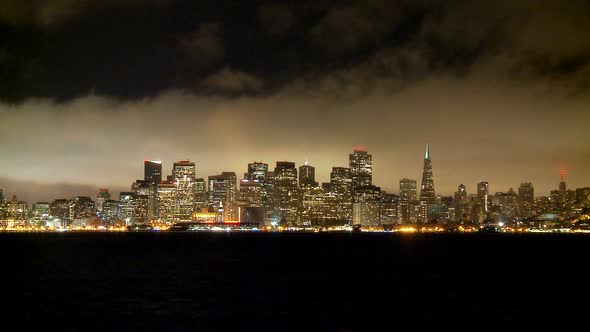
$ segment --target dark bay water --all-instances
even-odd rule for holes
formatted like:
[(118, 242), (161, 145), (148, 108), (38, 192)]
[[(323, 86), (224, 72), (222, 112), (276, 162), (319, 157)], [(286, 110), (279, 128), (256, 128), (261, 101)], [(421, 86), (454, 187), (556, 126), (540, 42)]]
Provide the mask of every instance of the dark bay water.
[(250, 331), (255, 330), (338, 331), (401, 330), (511, 330), (555, 326), (565, 329), (571, 324), (585, 321), (588, 302), (588, 256), (590, 252), (590, 236), (542, 234), (515, 235), (503, 234), (381, 234), (118, 233), (0, 234), (0, 248), (2, 253), (1, 298), (3, 305), (3, 325), (16, 320), (20, 330), (103, 331)]

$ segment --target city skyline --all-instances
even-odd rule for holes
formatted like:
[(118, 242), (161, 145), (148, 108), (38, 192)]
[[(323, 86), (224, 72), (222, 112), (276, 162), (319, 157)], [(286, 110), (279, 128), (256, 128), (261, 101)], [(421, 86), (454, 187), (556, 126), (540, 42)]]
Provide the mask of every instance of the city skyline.
[[(151, 176), (154, 172), (153, 166), (156, 165), (155, 177), (161, 179), (162, 183), (166, 183), (166, 176), (174, 178), (173, 174), (176, 165), (188, 163), (193, 166), (194, 179), (211, 179), (221, 175), (199, 173), (199, 162), (189, 159), (183, 159), (167, 162), (163, 160), (143, 159), (143, 173), (137, 175), (137, 179), (129, 180), (130, 185), (120, 184), (109, 186), (99, 184), (80, 186), (73, 184), (61, 184), (41, 183), (40, 185), (48, 189), (47, 196), (36, 196), (44, 199), (29, 199), (35, 197), (34, 193), (19, 192), (18, 181), (14, 182), (17, 190), (12, 190), (13, 186), (3, 186), (0, 180), (0, 188), (4, 190), (5, 195), (9, 193), (9, 198), (15, 195), (21, 200), (31, 202), (47, 202), (55, 199), (70, 198), (77, 196), (86, 196), (93, 197), (103, 189), (109, 189), (112, 194), (116, 194), (129, 192), (129, 186), (137, 180), (145, 180), (154, 183)], [(444, 191), (440, 192), (438, 184), (440, 180), (436, 175), (438, 170), (432, 166), (430, 144), (426, 144), (426, 151), (423, 158), (423, 167), (420, 172), (421, 176), (405, 176), (394, 179), (394, 183), (388, 186), (377, 182), (372, 184), (381, 188), (386, 192), (401, 196), (400, 187), (400, 181), (409, 180), (414, 181), (417, 185), (416, 197), (422, 201), (423, 197), (420, 189), (426, 177), (436, 178), (436, 195), (449, 197), (454, 195), (458, 185), (464, 186), (468, 194), (477, 195), (478, 185), (482, 182), (489, 183), (483, 177), (477, 179), (470, 187), (470, 183), (465, 181), (458, 184), (448, 193)], [(569, 182), (568, 173), (562, 169), (558, 175), (561, 182), (557, 182), (555, 186), (549, 188), (546, 194), (535, 187), (535, 197), (544, 196), (550, 196), (550, 191), (561, 188), (564, 180), (568, 183), (568, 188), (588, 187), (584, 184), (577, 186)], [(315, 165), (306, 160), (300, 164), (294, 162), (295, 168), (312, 167), (316, 185), (330, 181), (330, 176), (324, 177), (315, 176), (324, 172)], [(349, 158), (358, 153), (364, 154), (369, 153), (369, 180), (364, 185), (371, 184), (370, 178), (375, 175), (372, 165), (373, 153), (363, 148), (355, 148)], [(519, 185), (529, 183), (536, 184), (531, 181), (522, 181), (505, 189), (492, 187), (490, 193), (505, 192), (518, 189)], [(266, 162), (272, 166), (274, 162), (268, 162), (264, 160), (250, 160), (243, 169), (247, 170), (250, 163)], [(229, 172), (236, 174), (243, 174), (239, 171), (229, 170), (221, 170), (216, 173)], [(349, 167), (345, 165), (332, 165), (329, 169), (328, 173), (332, 172), (332, 168)], [(427, 201), (432, 202), (436, 196), (428, 197)], [(276, 163), (293, 162), (284, 160), (277, 160)], [(425, 174), (427, 168), (430, 175)], [(58, 196), (50, 196), (52, 192)], [(81, 187), (85, 189), (77, 192)], [(171, 166), (166, 167), (167, 163)]]

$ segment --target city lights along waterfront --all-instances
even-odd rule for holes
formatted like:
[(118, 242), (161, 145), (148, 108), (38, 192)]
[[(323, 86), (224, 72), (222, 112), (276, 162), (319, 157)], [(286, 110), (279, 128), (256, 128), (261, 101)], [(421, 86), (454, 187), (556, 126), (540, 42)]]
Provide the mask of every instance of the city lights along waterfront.
[(471, 185), (475, 192), (468, 193), (466, 184), (459, 184), (453, 196), (436, 195), (436, 165), (430, 145), (426, 145), (421, 182), (404, 176), (399, 181), (399, 194), (394, 194), (383, 190), (373, 182), (373, 156), (365, 149), (355, 149), (349, 156), (349, 166), (331, 168), (329, 182), (319, 183), (315, 177), (315, 168), (307, 162), (297, 168), (295, 161), (277, 161), (274, 167), (264, 162), (252, 162), (247, 165), (247, 170), (241, 178), (234, 172), (224, 171), (216, 175), (199, 178), (195, 161), (183, 160), (173, 162), (171, 175), (164, 176), (162, 172), (163, 161), (144, 160), (144, 177), (131, 183), (129, 191), (120, 192), (118, 197), (114, 197), (107, 188), (100, 189), (95, 197), (77, 196), (30, 204), (0, 190), (0, 224), (3, 231), (35, 232), (46, 231), (263, 231), (316, 232), (447, 232), (571, 232), (584, 233), (590, 230), (590, 187), (570, 189), (566, 185), (567, 172), (561, 171), (558, 184), (549, 196), (535, 196), (534, 185), (529, 182), (521, 182), (516, 189), (510, 188), (506, 191), (490, 193), (490, 185), (485, 179)]

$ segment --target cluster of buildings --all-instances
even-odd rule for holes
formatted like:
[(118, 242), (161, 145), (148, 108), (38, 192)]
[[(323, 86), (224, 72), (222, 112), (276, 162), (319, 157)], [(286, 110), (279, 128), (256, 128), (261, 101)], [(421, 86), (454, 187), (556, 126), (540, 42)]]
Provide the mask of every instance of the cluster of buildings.
[(479, 225), (488, 223), (521, 224), (577, 217), (590, 207), (590, 188), (567, 189), (563, 171), (559, 187), (548, 197), (535, 197), (532, 183), (521, 183), (517, 191), (489, 193), (489, 184), (485, 181), (478, 182), (474, 193), (470, 194), (462, 183), (453, 196), (436, 195), (430, 150), (427, 144), (420, 187), (416, 179), (403, 178), (399, 182), (399, 194), (389, 193), (374, 185), (372, 155), (359, 148), (349, 155), (349, 167), (332, 167), (329, 182), (317, 183), (315, 176), (315, 168), (307, 163), (296, 168), (295, 162), (277, 161), (272, 169), (267, 163), (255, 162), (248, 164), (247, 171), (239, 180), (235, 172), (225, 172), (205, 178), (197, 178), (195, 163), (188, 160), (174, 161), (171, 174), (163, 178), (161, 161), (144, 160), (144, 178), (133, 182), (128, 192), (121, 192), (118, 197), (113, 197), (108, 189), (100, 189), (95, 199), (78, 195), (72, 199), (57, 199), (52, 202), (37, 202), (30, 207), (26, 202), (6, 198), (0, 189), (0, 223), (3, 228), (36, 227), (62, 228), (105, 227), (125, 227), (133, 225), (212, 224), (238, 224), (270, 227), (319, 228), (361, 226), (368, 229), (387, 228), (408, 225), (432, 224)]

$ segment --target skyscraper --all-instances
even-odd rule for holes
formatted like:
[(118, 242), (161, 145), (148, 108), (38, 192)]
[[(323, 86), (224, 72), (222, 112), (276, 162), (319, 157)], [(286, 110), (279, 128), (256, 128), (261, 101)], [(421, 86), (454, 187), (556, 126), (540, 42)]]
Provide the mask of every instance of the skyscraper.
[(356, 188), (363, 186), (368, 186), (372, 185), (372, 155), (368, 154), (368, 152), (361, 149), (355, 149), (353, 153), (349, 155), (349, 166), (352, 179), (352, 191), (356, 190)]
[(526, 217), (534, 215), (534, 207), (535, 201), (533, 184), (529, 182), (525, 182), (521, 183), (518, 189), (518, 199), (517, 197), (518, 205), (518, 215), (521, 217)]
[(171, 183), (161, 183), (157, 185), (157, 208), (159, 221), (160, 220), (167, 223), (171, 223), (175, 221), (176, 197), (176, 188), (175, 184)]
[(175, 206), (175, 220), (180, 221), (192, 221), (192, 214), (194, 206), (195, 190), (195, 163), (188, 160), (182, 160), (173, 164), (172, 175), (176, 189)]
[(429, 145), (427, 144), (425, 153), (424, 164), (420, 197), (420, 201), (424, 202), (427, 204), (433, 204), (436, 202), (436, 198), (434, 185), (433, 178), (432, 166), (429, 149)]
[(400, 180), (400, 197), (408, 201), (416, 201), (417, 199), (417, 181), (413, 179), (404, 178)]
[(96, 207), (98, 216), (102, 218), (103, 217), (104, 207), (106, 201), (111, 199), (111, 196), (108, 189), (106, 188), (101, 188), (100, 190), (99, 188), (99, 193), (97, 194)]
[(315, 169), (312, 165), (311, 167), (306, 161), (305, 164), (299, 167), (299, 186), (302, 187), (315, 187), (319, 184), (315, 181)]
[(257, 180), (262, 182), (266, 180), (266, 176), (268, 171), (268, 164), (260, 162), (254, 162), (248, 164), (248, 172), (244, 174), (244, 179), (251, 180)]
[(566, 184), (565, 180), (566, 176), (566, 173), (563, 169), (560, 173), (560, 178), (561, 180), (559, 184), (559, 204), (563, 205), (565, 203), (566, 199)]
[(350, 224), (352, 221), (352, 178), (350, 169), (345, 167), (333, 167), (330, 176), (330, 183), (325, 186), (326, 195), (325, 202), (326, 212), (325, 218), (331, 220), (337, 221), (342, 224)]
[(199, 211), (203, 208), (207, 206), (208, 194), (207, 196), (206, 184), (205, 180), (202, 178), (197, 178), (195, 181), (195, 194), (194, 209), (195, 211)]
[(483, 223), (486, 218), (489, 211), (489, 202), (490, 204), (489, 195), (489, 185), (487, 181), (483, 181), (478, 182), (477, 187), (477, 191), (476, 198), (478, 209), (478, 219), (479, 223)]
[(274, 189), (276, 201), (275, 203), (277, 215), (280, 222), (290, 226), (296, 224), (298, 221), (299, 193), (297, 183), (297, 169), (294, 162), (277, 161), (274, 171)]
[(216, 218), (218, 222), (238, 220), (238, 212), (236, 204), (236, 174), (233, 172), (222, 172), (222, 174), (213, 176), (209, 176), (208, 180), (209, 196), (208, 200), (210, 208), (209, 210), (218, 213)]
[(154, 186), (162, 182), (162, 161), (156, 161), (144, 160), (144, 180), (149, 182), (153, 184)]
[(143, 180), (136, 180), (131, 187), (132, 191), (135, 193), (135, 197), (137, 202), (137, 209), (134, 217), (136, 220), (134, 221), (142, 222), (155, 219), (157, 214), (157, 196), (156, 185), (149, 181)]

